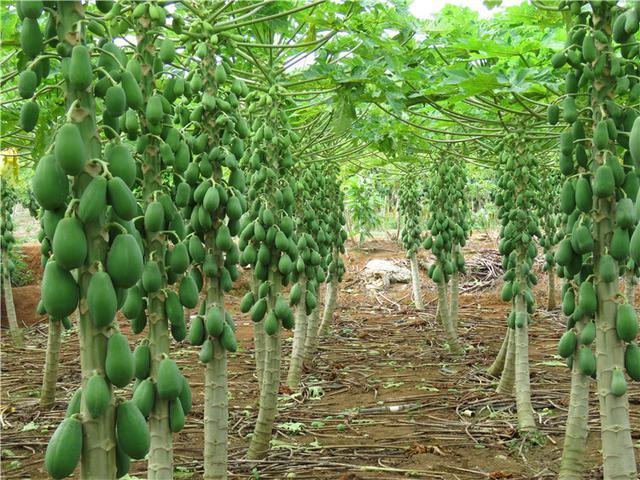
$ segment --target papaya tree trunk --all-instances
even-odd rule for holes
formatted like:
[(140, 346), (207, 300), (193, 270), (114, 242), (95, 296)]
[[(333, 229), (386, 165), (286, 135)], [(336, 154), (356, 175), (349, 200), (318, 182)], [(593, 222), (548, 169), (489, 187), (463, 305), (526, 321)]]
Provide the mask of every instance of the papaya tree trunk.
[(554, 310), (556, 307), (555, 279), (556, 276), (553, 268), (549, 268), (548, 273), (547, 298), (548, 296), (547, 307), (548, 310)]
[[(205, 393), (204, 416), (205, 441), (204, 452), (204, 478), (208, 480), (223, 480), (227, 478), (228, 413), (228, 389), (227, 366), (227, 354), (218, 337), (212, 337), (214, 348), (213, 359), (207, 363), (205, 373)], [(224, 308), (224, 298), (223, 293), (216, 281), (210, 279), (207, 294), (207, 308)]]
[(508, 328), (508, 341), (504, 366), (497, 389), (496, 388), (497, 393), (505, 394), (509, 395), (513, 393), (515, 382), (515, 356), (516, 352), (515, 341), (515, 336), (514, 329)]
[(459, 273), (457, 270), (451, 275), (450, 296), (450, 316), (453, 327), (457, 332), (458, 323), (459, 317)]
[(496, 357), (491, 365), (487, 370), (488, 374), (494, 377), (498, 377), (504, 369), (506, 356), (509, 343), (510, 333), (510, 329), (508, 329), (505, 335), (500, 349)]
[[(280, 330), (272, 335), (265, 335), (265, 343), (266, 349), (264, 363), (263, 380), (261, 389), (259, 410), (255, 428), (249, 447), (248, 456), (249, 460), (256, 460), (264, 458), (268, 451), (272, 433), (273, 425), (277, 412), (277, 399), (280, 381), (281, 347)], [(269, 295), (268, 304), (269, 311), (274, 310), (276, 297), (281, 285), (281, 279), (278, 273), (271, 271), (268, 275), (272, 285)]]
[[(263, 321), (258, 322), (254, 322), (253, 326), (254, 334), (254, 355), (256, 367), (256, 372), (259, 388), (262, 389), (263, 374), (265, 362), (265, 335)], [(258, 298), (258, 290), (255, 278), (251, 275), (250, 283), (250, 287), (255, 299)]]
[(293, 343), (291, 356), (287, 378), (287, 385), (292, 389), (297, 389), (300, 383), (305, 353), (306, 339), (308, 331), (307, 325), (306, 304), (305, 300), (306, 296), (306, 278), (304, 274), (300, 274), (298, 282), (302, 292), (300, 301), (297, 306), (295, 312), (295, 326)]
[(420, 310), (424, 309), (424, 304), (422, 299), (421, 290), (421, 284), (418, 261), (417, 256), (415, 252), (410, 255), (411, 275), (413, 301), (416, 309)]
[(24, 339), (22, 329), (18, 326), (12, 289), (9, 270), (8, 267), (8, 255), (6, 251), (2, 251), (2, 287), (4, 295), (4, 303), (11, 337), (13, 344), (16, 348), (24, 348)]
[(635, 292), (637, 280), (635, 275), (633, 271), (626, 271), (624, 279), (625, 279), (624, 283), (625, 289), (625, 296), (629, 304), (635, 306)]
[(578, 367), (577, 350), (573, 355), (570, 397), (568, 414), (566, 424), (563, 450), (558, 480), (579, 480), (583, 478), (585, 470), (586, 452), (586, 446), (588, 434), (589, 383), (591, 379), (580, 372)]
[(456, 332), (454, 328), (449, 315), (449, 311), (447, 293), (447, 285), (444, 280), (438, 283), (438, 309), (442, 325), (450, 348), (453, 353), (459, 353), (461, 350), (457, 337)]
[(528, 338), (528, 316), (523, 294), (518, 294), (515, 299), (516, 317), (520, 316), (525, 318), (522, 325), (518, 325), (516, 320), (516, 328), (514, 329), (515, 345), (515, 391), (518, 419), (519, 430), (523, 432), (535, 430), (536, 426), (531, 401), (530, 374), (529, 369)]
[[(78, 280), (80, 295), (79, 308), (79, 331), (82, 390), (86, 391), (87, 383), (95, 372), (105, 376), (104, 360), (106, 356), (108, 337), (117, 326), (115, 322), (104, 328), (96, 328), (91, 320), (86, 301), (90, 279), (95, 265), (105, 263), (108, 246), (105, 237), (105, 215), (96, 220), (84, 224), (87, 241), (87, 258), (85, 264), (78, 269)], [(110, 403), (102, 414), (96, 418), (91, 418), (84, 394), (81, 400), (81, 414), (83, 437), (80, 477), (88, 479), (112, 479), (116, 477), (115, 398), (112, 387), (109, 383)], [(65, 87), (65, 106), (81, 133), (89, 158), (101, 158), (101, 146), (97, 132), (95, 99), (91, 90), (77, 90), (67, 81)], [(57, 7), (58, 19), (58, 38), (63, 41), (80, 43), (82, 39), (77, 36), (77, 24), (84, 20), (84, 8), (80, 1), (58, 1)], [(86, 173), (82, 173), (74, 178), (73, 191), (75, 197), (79, 196)]]
[[(611, 388), (612, 375), (615, 368), (624, 368), (624, 357), (625, 345), (618, 337), (615, 326), (617, 307), (617, 297), (619, 290), (619, 283), (617, 278), (612, 282), (597, 282), (598, 303), (595, 320), (597, 327), (596, 331), (597, 385), (600, 408), (602, 453), (603, 457), (603, 473), (605, 479), (637, 479), (637, 469), (629, 419), (628, 393), (617, 396), (612, 393)], [(599, 199), (598, 204), (600, 215), (594, 219), (595, 246), (594, 255), (595, 273), (598, 277), (601, 256), (605, 254), (608, 249), (612, 232), (612, 221), (615, 217), (614, 205), (611, 199)]]
[[(156, 396), (153, 407), (149, 416), (150, 446), (149, 450), (147, 475), (149, 480), (171, 479), (173, 476), (172, 433), (170, 429), (169, 414), (169, 401), (161, 399)], [(160, 362), (169, 352), (169, 344), (170, 344), (168, 323), (163, 302), (157, 295), (149, 296), (149, 304), (147, 308), (149, 328), (148, 336), (151, 359), (150, 372), (150, 377), (155, 380)]]
[(320, 320), (320, 312), (319, 308), (315, 308), (310, 315), (307, 322), (307, 334), (305, 342), (304, 355), (303, 363), (310, 366), (313, 362), (313, 359), (316, 352), (317, 346), (318, 332)]
[(42, 387), (40, 399), (40, 406), (44, 409), (49, 409), (55, 404), (55, 398), (58, 372), (59, 356), (61, 344), (61, 339), (62, 321), (53, 319), (50, 316), (49, 323), (47, 345)]
[(326, 291), (322, 321), (319, 330), (323, 335), (327, 335), (329, 333), (329, 329), (336, 308), (338, 288), (338, 280), (336, 275), (332, 275), (330, 280), (326, 286)]

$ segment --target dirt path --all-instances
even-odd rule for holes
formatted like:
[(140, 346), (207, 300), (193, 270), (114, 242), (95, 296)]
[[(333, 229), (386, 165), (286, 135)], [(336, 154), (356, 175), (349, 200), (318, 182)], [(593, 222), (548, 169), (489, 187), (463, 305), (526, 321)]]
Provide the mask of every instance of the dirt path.
[[(331, 336), (323, 338), (313, 368), (306, 369), (303, 391), (293, 394), (283, 386), (273, 445), (268, 459), (258, 463), (245, 460), (247, 445), (257, 413), (257, 385), (253, 375), (251, 322), (236, 309), (244, 290), (242, 281), (230, 302), (238, 323), (241, 351), (230, 358), (231, 419), (230, 478), (277, 479), (289, 478), (308, 479), (513, 479), (556, 478), (568, 400), (569, 374), (554, 355), (557, 341), (564, 328), (558, 312), (547, 312), (540, 306), (531, 327), (532, 395), (540, 426), (539, 445), (522, 442), (515, 434), (515, 406), (512, 398), (495, 394), (495, 380), (483, 373), (497, 351), (504, 335), (507, 306), (499, 300), (496, 287), (461, 296), (461, 334), (468, 349), (462, 358), (453, 358), (443, 344), (443, 335), (434, 318), (435, 290), (425, 277), (423, 290), (429, 307), (422, 313), (410, 308), (410, 287), (399, 284), (377, 296), (367, 290), (359, 274), (369, 258), (403, 259), (404, 255), (393, 242), (378, 241), (365, 244), (366, 250), (351, 249), (347, 261), (348, 274), (340, 290), (339, 305)], [(46, 340), (46, 324), (29, 329), (26, 352), (14, 351), (2, 335), (2, 478), (43, 478), (42, 457), (47, 442), (79, 381), (77, 333), (73, 330), (64, 335), (59, 382), (60, 400), (52, 412), (40, 412), (37, 404)], [(185, 344), (177, 347), (176, 355), (194, 390), (194, 409), (183, 432), (175, 436), (176, 478), (202, 478), (202, 369), (195, 349)], [(597, 408), (594, 398), (591, 408), (589, 478), (601, 478)], [(640, 444), (640, 388), (636, 382), (630, 386), (633, 436)], [(486, 239), (476, 238), (467, 249), (472, 253), (488, 247)], [(539, 305), (546, 305), (544, 281), (536, 289)], [(144, 462), (134, 463), (132, 473), (144, 478)], [(402, 406), (398, 413), (388, 411), (390, 406)], [(286, 339), (285, 359), (292, 343)]]

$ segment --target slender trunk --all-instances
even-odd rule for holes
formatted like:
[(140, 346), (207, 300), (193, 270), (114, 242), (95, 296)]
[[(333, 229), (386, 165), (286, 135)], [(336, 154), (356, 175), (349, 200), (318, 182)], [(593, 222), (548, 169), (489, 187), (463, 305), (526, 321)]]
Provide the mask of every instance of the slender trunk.
[[(156, 398), (149, 416), (150, 446), (148, 460), (147, 476), (149, 480), (163, 480), (173, 478), (172, 433), (170, 429), (169, 414), (169, 401)], [(160, 362), (169, 352), (169, 329), (163, 301), (159, 298), (158, 294), (151, 294), (148, 299), (149, 304), (147, 308), (148, 315), (149, 331), (148, 335), (151, 359), (150, 377), (155, 380)]]
[(319, 332), (324, 335), (328, 335), (331, 321), (333, 320), (333, 316), (336, 308), (338, 288), (338, 280), (336, 275), (332, 275), (330, 280), (326, 286), (326, 292), (324, 306), (323, 316), (321, 324), (319, 328)]
[(564, 443), (558, 480), (579, 480), (583, 478), (586, 458), (586, 446), (588, 434), (589, 383), (590, 379), (578, 370), (577, 350), (573, 357), (573, 362), (569, 408), (566, 424)]
[(4, 303), (11, 337), (13, 344), (16, 348), (24, 348), (24, 339), (22, 330), (18, 325), (9, 272), (8, 265), (8, 253), (5, 251), (2, 252), (2, 284), (4, 296)]
[(313, 364), (313, 358), (315, 354), (317, 347), (318, 332), (320, 320), (320, 312), (319, 308), (315, 308), (308, 319), (307, 326), (307, 334), (305, 342), (304, 355), (303, 363), (309, 365)]
[(547, 293), (548, 297), (547, 310), (554, 310), (556, 307), (555, 279), (555, 272), (552, 266), (548, 271), (548, 286)]
[[(253, 326), (254, 334), (254, 355), (256, 367), (256, 372), (259, 388), (262, 389), (262, 384), (265, 361), (265, 335), (263, 321), (258, 322), (254, 322)], [(258, 298), (258, 288), (255, 279), (252, 277), (250, 281), (250, 287), (255, 298)]]
[[(264, 459), (268, 451), (271, 438), (273, 425), (277, 412), (277, 399), (280, 381), (281, 346), (279, 329), (274, 335), (265, 335), (265, 341), (266, 349), (264, 363), (263, 379), (258, 416), (248, 452), (248, 458), (252, 460)], [(275, 299), (282, 281), (276, 272), (270, 272), (269, 276), (273, 286), (269, 295), (269, 312), (275, 308)]]
[(48, 409), (54, 405), (55, 399), (58, 372), (59, 356), (61, 344), (61, 339), (62, 321), (53, 319), (50, 316), (49, 323), (48, 336), (42, 387), (40, 401), (41, 408)]
[[(528, 316), (525, 303), (524, 296), (520, 294), (515, 298), (516, 318), (520, 316), (524, 317), (524, 323), (520, 326), (516, 325), (514, 332), (515, 340), (515, 390), (519, 429), (521, 431), (534, 431), (536, 427), (531, 400), (531, 398), (528, 345)], [(524, 278), (522, 282), (524, 285)]]
[(424, 309), (424, 304), (422, 299), (421, 290), (421, 284), (418, 261), (416, 253), (415, 252), (410, 255), (411, 274), (412, 284), (413, 301), (416, 309), (420, 310)]
[(307, 327), (306, 302), (305, 303), (307, 282), (305, 275), (301, 274), (299, 278), (298, 283), (302, 289), (302, 293), (300, 301), (297, 306), (295, 312), (295, 326), (293, 343), (291, 356), (287, 378), (287, 385), (292, 389), (297, 389), (300, 383), (305, 353), (306, 340), (308, 328)]
[(496, 390), (497, 393), (506, 394), (512, 394), (514, 389), (515, 379), (515, 356), (516, 352), (515, 341), (515, 336), (514, 329), (508, 328), (508, 343), (504, 365), (498, 386)]
[(449, 311), (447, 295), (447, 285), (444, 280), (438, 283), (438, 308), (442, 325), (445, 332), (450, 349), (454, 353), (460, 353), (461, 349), (458, 341), (457, 336), (449, 315)]
[[(615, 368), (624, 368), (624, 357), (625, 345), (617, 336), (615, 324), (618, 303), (616, 297), (619, 291), (619, 283), (617, 278), (611, 283), (597, 282), (598, 307), (595, 320), (597, 327), (596, 344), (597, 388), (600, 407), (602, 452), (603, 458), (603, 477), (609, 480), (626, 479), (637, 479), (637, 471), (629, 418), (628, 393), (616, 397), (611, 391), (612, 374)], [(598, 275), (600, 257), (604, 254), (609, 243), (612, 230), (611, 221), (614, 217), (614, 208), (611, 200), (603, 200), (598, 201), (600, 214), (594, 228), (596, 243), (594, 254), (595, 274)]]
[(457, 329), (459, 317), (459, 273), (457, 270), (451, 275), (450, 296), (450, 316), (453, 327), (457, 333)]
[(507, 351), (509, 343), (510, 333), (510, 329), (508, 329), (505, 335), (500, 349), (494, 361), (491, 366), (487, 369), (487, 373), (492, 376), (496, 377), (503, 371), (505, 364), (505, 360), (507, 355)]
[(633, 271), (626, 271), (624, 279), (625, 279), (624, 283), (625, 289), (625, 296), (629, 304), (635, 307), (635, 297), (636, 279), (635, 275)]
[[(212, 338), (214, 346), (214, 357), (206, 366), (205, 375), (205, 393), (204, 416), (205, 439), (204, 452), (204, 478), (208, 480), (223, 480), (227, 478), (228, 413), (228, 389), (227, 366), (227, 354), (218, 338)], [(207, 296), (207, 308), (219, 307), (224, 309), (224, 296), (216, 281), (210, 280)]]

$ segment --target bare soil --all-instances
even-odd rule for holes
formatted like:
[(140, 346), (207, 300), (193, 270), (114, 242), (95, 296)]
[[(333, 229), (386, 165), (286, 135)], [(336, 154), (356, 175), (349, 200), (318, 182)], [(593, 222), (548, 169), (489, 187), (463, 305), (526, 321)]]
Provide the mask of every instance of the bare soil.
[[(535, 290), (538, 306), (531, 325), (530, 350), (533, 399), (541, 435), (524, 440), (517, 435), (514, 398), (494, 393), (497, 380), (484, 373), (500, 347), (506, 328), (505, 319), (509, 306), (499, 300), (499, 280), (490, 288), (461, 295), (459, 332), (467, 350), (462, 358), (452, 356), (445, 345), (443, 332), (434, 317), (436, 294), (433, 284), (423, 274), (424, 312), (412, 309), (410, 285), (395, 285), (383, 292), (368, 291), (360, 273), (371, 258), (405, 259), (397, 243), (379, 239), (366, 242), (362, 249), (349, 244), (346, 277), (340, 288), (337, 310), (329, 336), (323, 337), (313, 365), (307, 365), (300, 392), (290, 392), (283, 384), (273, 443), (268, 459), (256, 463), (246, 459), (248, 440), (256, 418), (258, 390), (254, 372), (251, 320), (239, 313), (238, 302), (248, 287), (246, 272), (226, 300), (237, 321), (240, 351), (230, 356), (230, 435), (229, 464), (230, 478), (277, 479), (289, 478), (354, 480), (415, 478), (426, 479), (551, 479), (557, 476), (568, 404), (569, 372), (555, 357), (556, 343), (564, 329), (561, 312), (546, 310), (546, 280), (543, 274)], [(46, 345), (47, 323), (36, 323), (27, 330), (26, 350), (13, 349), (3, 329), (1, 359), (2, 479), (47, 478), (41, 465), (47, 441), (64, 414), (67, 402), (79, 384), (78, 341), (76, 329), (64, 333), (58, 382), (58, 401), (50, 412), (39, 409), (38, 398)], [(197, 358), (197, 349), (185, 343), (172, 345), (175, 356), (194, 390), (194, 408), (183, 431), (174, 437), (176, 478), (202, 478), (203, 423), (203, 369)], [(602, 479), (597, 401), (592, 396), (587, 479)], [(630, 408), (634, 442), (640, 447), (640, 386), (630, 384)], [(467, 258), (496, 247), (492, 237), (477, 235), (466, 248)], [(144, 461), (132, 464), (132, 474), (145, 478)], [(284, 341), (283, 379), (291, 344), (291, 338)], [(121, 320), (121, 329), (136, 343), (142, 336), (131, 335), (127, 322)], [(19, 319), (34, 315), (21, 307)], [(394, 413), (382, 407), (402, 406)], [(130, 390), (117, 393), (129, 398)]]

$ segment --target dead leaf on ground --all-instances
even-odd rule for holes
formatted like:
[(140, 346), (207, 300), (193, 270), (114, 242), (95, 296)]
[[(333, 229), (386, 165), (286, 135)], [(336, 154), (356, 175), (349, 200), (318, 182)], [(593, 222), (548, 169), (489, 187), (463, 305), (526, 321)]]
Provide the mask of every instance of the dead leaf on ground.
[(507, 479), (514, 478), (515, 474), (511, 472), (499, 471), (490, 472), (488, 478), (491, 480)]
[(438, 446), (432, 445), (427, 445), (415, 443), (409, 448), (409, 454), (410, 456), (418, 454), (423, 454), (430, 453), (435, 454), (441, 456), (447, 456)]

